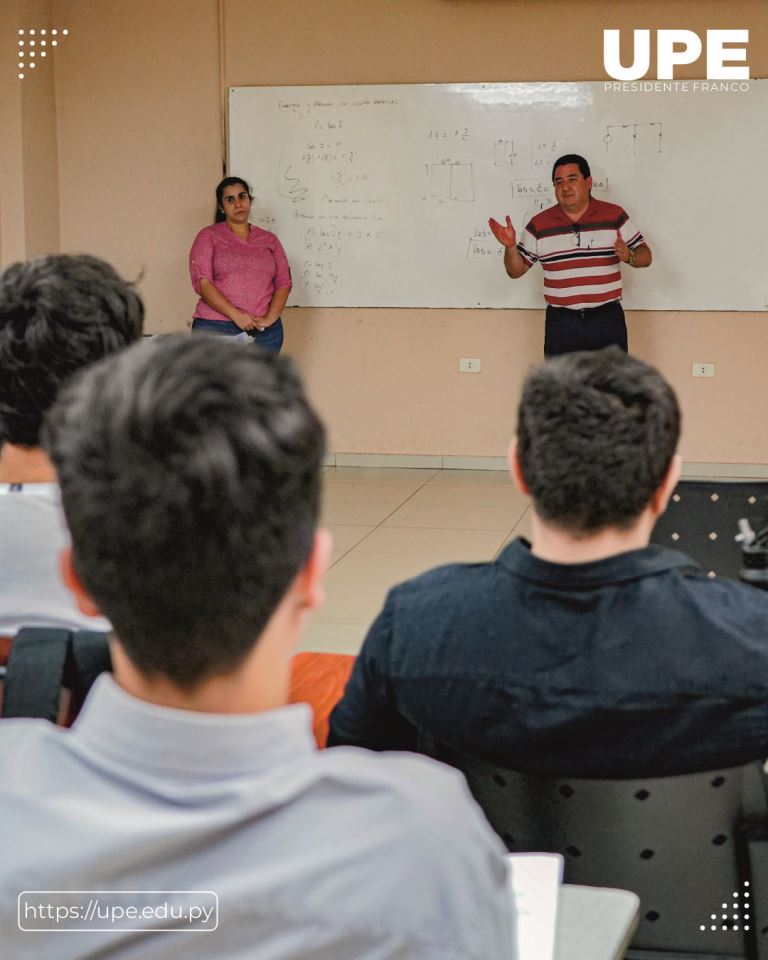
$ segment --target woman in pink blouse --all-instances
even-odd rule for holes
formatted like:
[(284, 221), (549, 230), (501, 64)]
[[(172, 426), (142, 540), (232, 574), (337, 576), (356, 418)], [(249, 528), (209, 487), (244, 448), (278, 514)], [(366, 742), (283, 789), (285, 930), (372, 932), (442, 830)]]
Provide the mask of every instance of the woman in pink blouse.
[(281, 317), (291, 286), (290, 268), (283, 247), (275, 234), (250, 224), (249, 220), (252, 198), (248, 184), (240, 178), (226, 177), (216, 188), (216, 223), (204, 228), (197, 234), (190, 252), (189, 265), (192, 284), (200, 299), (195, 310), (192, 326), (193, 332), (216, 333), (233, 336), (246, 332), (256, 344), (272, 352), (279, 352), (283, 342), (283, 329)]

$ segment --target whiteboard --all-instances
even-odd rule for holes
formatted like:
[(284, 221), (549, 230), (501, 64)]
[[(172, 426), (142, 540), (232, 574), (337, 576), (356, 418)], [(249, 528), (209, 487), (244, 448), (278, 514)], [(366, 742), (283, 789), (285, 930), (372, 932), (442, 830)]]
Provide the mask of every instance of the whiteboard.
[(768, 246), (761, 220), (768, 208), (768, 178), (764, 177), (768, 107), (768, 81), (750, 81), (748, 92), (628, 93), (606, 91), (603, 83), (448, 84), (229, 88), (230, 171), (251, 181), (255, 194), (252, 221), (279, 234), (292, 265), (292, 305), (366, 307), (538, 308), (544, 305), (540, 265), (513, 282), (504, 272), (502, 249), (488, 231), (487, 220), (511, 215), (518, 232), (535, 213), (555, 202), (550, 179), (553, 160), (565, 153), (582, 153), (591, 163), (595, 197), (622, 205), (655, 252), (650, 270), (623, 268), (624, 306), (630, 309), (685, 310), (764, 310), (768, 308)]

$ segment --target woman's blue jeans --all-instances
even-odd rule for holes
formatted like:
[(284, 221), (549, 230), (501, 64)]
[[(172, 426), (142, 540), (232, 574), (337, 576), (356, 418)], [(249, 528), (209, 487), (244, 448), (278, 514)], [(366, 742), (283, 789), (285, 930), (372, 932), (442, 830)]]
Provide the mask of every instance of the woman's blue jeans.
[[(282, 322), (280, 317), (275, 323), (262, 332), (254, 331), (248, 331), (248, 335), (252, 338), (254, 344), (269, 352), (279, 353), (283, 344), (284, 334)], [(233, 321), (221, 321), (211, 320), (195, 317), (192, 324), (192, 333), (210, 333), (231, 336), (235, 336), (243, 332)]]

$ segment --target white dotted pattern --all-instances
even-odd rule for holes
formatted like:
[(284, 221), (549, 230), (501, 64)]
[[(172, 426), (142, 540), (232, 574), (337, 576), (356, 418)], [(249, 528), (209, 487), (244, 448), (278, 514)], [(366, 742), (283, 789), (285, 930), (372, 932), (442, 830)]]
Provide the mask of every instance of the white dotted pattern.
[[(738, 922), (741, 918), (738, 912), (739, 906), (738, 902), (733, 902), (731, 908), (734, 912), (731, 916), (731, 923), (722, 923), (719, 928), (723, 931), (732, 930), (738, 932), (740, 928)], [(717, 914), (713, 913), (710, 916), (710, 920), (715, 922), (710, 925), (710, 930), (716, 932), (718, 928), (717, 922), (718, 918)], [(720, 917), (721, 921), (728, 921), (728, 913), (722, 913)], [(733, 900), (738, 901), (740, 895), (738, 891), (733, 891)], [(741, 928), (747, 933), (750, 929), (749, 924), (745, 922)], [(727, 902), (723, 902), (721, 905), (722, 910), (728, 910), (729, 906)], [(750, 921), (750, 914), (745, 912), (743, 918), (744, 921)], [(703, 932), (707, 929), (706, 924), (701, 924), (698, 929)], [(745, 899), (749, 898), (749, 891), (747, 889), (743, 895)], [(749, 903), (745, 902), (744, 905), (745, 911), (749, 909)], [(749, 881), (744, 881), (744, 887), (749, 888)]]
[[(44, 28), (30, 28), (26, 30), (21, 27), (18, 31), (19, 38), (18, 43), (19, 50), (17, 56), (18, 61), (17, 68), (19, 70), (18, 77), (22, 81), (25, 77), (24, 70), (28, 67), (33, 70), (37, 65), (34, 59), (38, 52), (42, 59), (47, 56), (47, 51), (31, 49), (38, 45), (45, 48), (49, 42), (44, 39), (32, 39), (37, 36), (43, 37), (48, 35), (48, 30)], [(49, 36), (54, 37), (60, 34), (63, 38), (69, 35), (69, 30), (65, 28), (60, 30), (52, 28)], [(53, 48), (58, 45), (57, 40), (52, 39), (50, 44)], [(31, 39), (25, 40), (26, 35)], [(29, 50), (25, 52), (27, 45)]]

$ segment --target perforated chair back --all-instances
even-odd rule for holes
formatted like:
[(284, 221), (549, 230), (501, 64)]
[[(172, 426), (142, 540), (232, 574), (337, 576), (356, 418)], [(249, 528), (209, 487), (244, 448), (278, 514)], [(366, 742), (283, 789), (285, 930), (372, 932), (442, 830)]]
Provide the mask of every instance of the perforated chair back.
[(633, 950), (671, 951), (705, 956), (756, 957), (761, 939), (768, 942), (768, 930), (760, 935), (768, 920), (768, 911), (759, 904), (750, 869), (747, 833), (765, 826), (768, 806), (761, 762), (719, 771), (653, 779), (614, 781), (543, 777), (500, 769), (496, 766), (441, 747), (429, 752), (463, 771), (472, 792), (510, 851), (552, 851), (565, 856), (565, 882), (633, 890), (641, 898), (641, 919), (632, 944)]
[(657, 522), (651, 538), (654, 543), (684, 552), (695, 561), (706, 575), (738, 580), (742, 564), (741, 547), (734, 541), (740, 518), (747, 518), (756, 531), (768, 522), (768, 481), (741, 480), (725, 481), (680, 480), (666, 509)]

